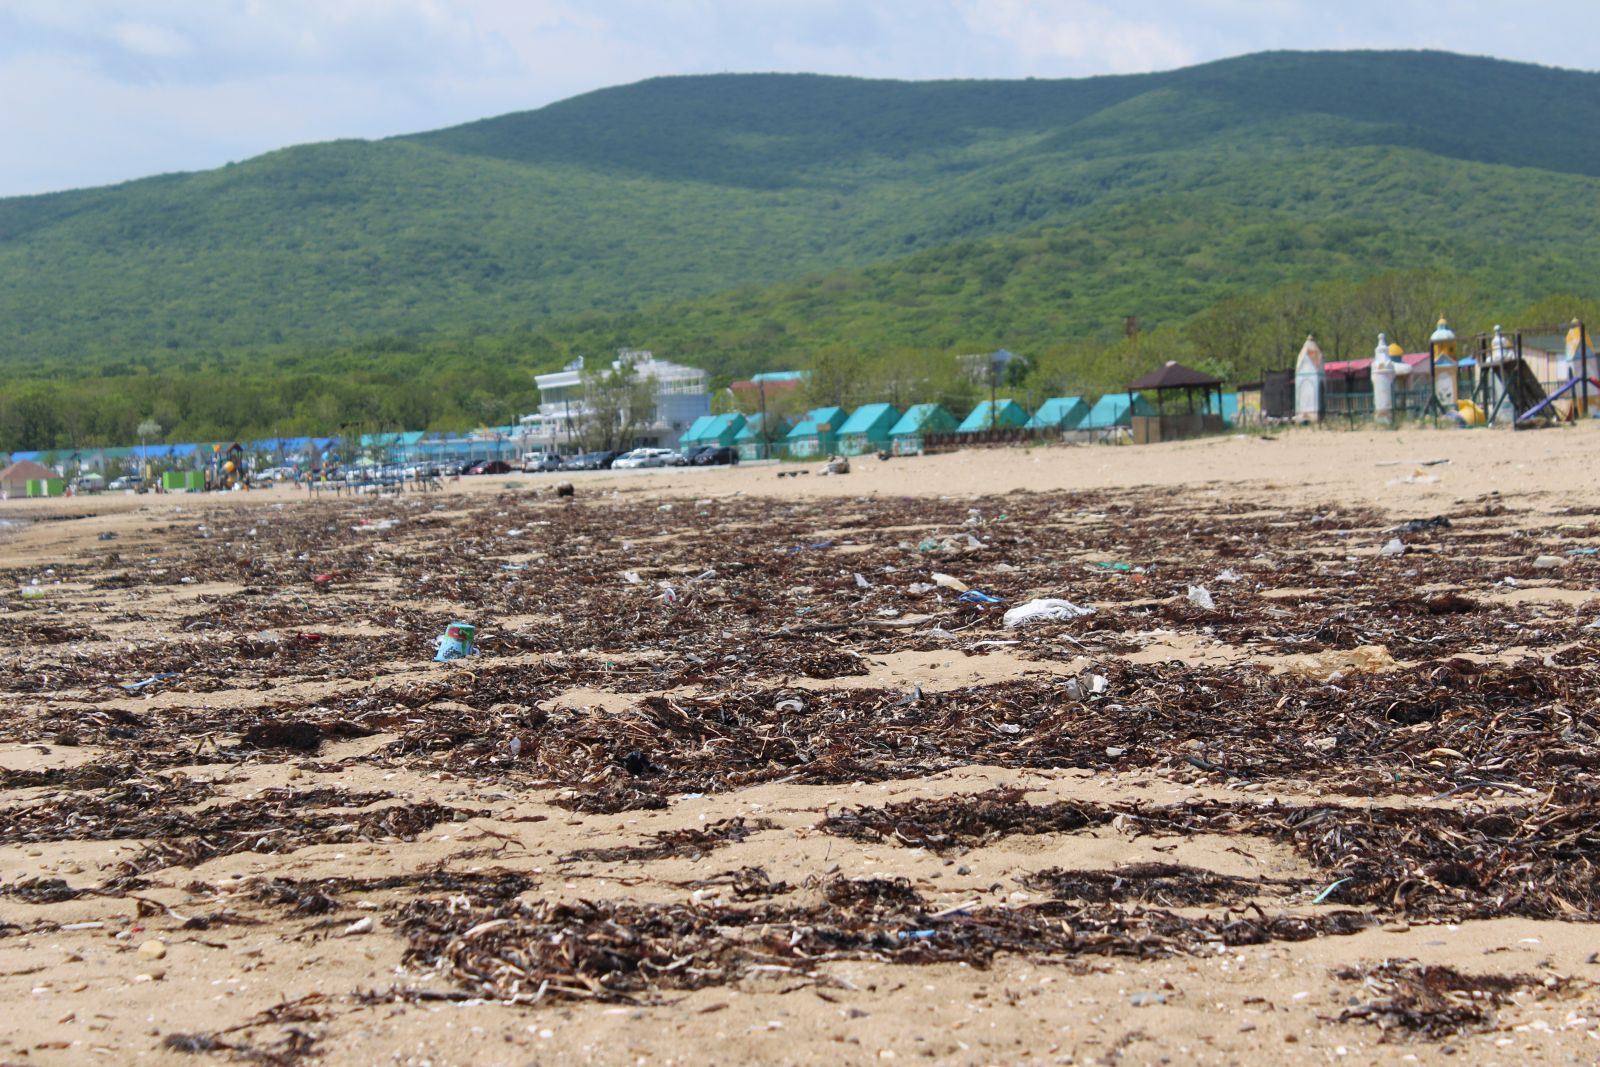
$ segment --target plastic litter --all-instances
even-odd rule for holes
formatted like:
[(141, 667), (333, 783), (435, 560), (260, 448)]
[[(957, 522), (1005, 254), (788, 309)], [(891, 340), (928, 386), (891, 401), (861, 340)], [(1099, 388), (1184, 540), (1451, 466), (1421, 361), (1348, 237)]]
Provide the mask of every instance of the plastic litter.
[(1187, 591), (1187, 600), (1196, 607), (1206, 611), (1215, 610), (1215, 603), (1213, 597), (1205, 587), (1190, 585)]
[(638, 572), (631, 570), (623, 572), (622, 577), (627, 583), (637, 585), (642, 584), (642, 579)]
[(1003, 625), (1009, 629), (1038, 622), (1053, 621), (1065, 621), (1094, 614), (1094, 609), (1078, 606), (1064, 599), (1052, 598), (1043, 598), (1029, 601), (1007, 611), (1003, 617)]
[(1555, 570), (1566, 566), (1568, 561), (1562, 557), (1546, 555), (1539, 555), (1533, 562), (1533, 568), (1544, 570)]
[(938, 587), (931, 583), (913, 582), (906, 587), (909, 594), (916, 595), (922, 595), (933, 591)]
[(1415, 519), (1409, 520), (1395, 527), (1393, 532), (1400, 534), (1413, 534), (1438, 529), (1448, 529), (1453, 525), (1447, 516), (1436, 516), (1428, 519)]
[(935, 572), (932, 577), (936, 585), (953, 590), (959, 593), (968, 591), (969, 587), (963, 582), (951, 575)]
[(458, 621), (454, 621), (448, 624), (443, 635), (436, 639), (436, 653), (434, 657), (435, 662), (449, 661), (478, 654), (475, 643), (477, 629), (474, 624)]
[(861, 573), (857, 572), (854, 576), (856, 586), (861, 589), (871, 589), (871, 584)]
[(1093, 565), (1096, 569), (1108, 571), (1123, 572), (1131, 572), (1133, 565), (1123, 562), (1095, 562)]
[(156, 683), (166, 680), (180, 678), (182, 672), (162, 672), (135, 682), (121, 683), (120, 687), (129, 691), (137, 691)]
[(1347, 877), (1339, 879), (1328, 886), (1315, 897), (1312, 902), (1314, 904), (1322, 904), (1342, 885), (1352, 880)]
[(1216, 577), (1216, 581), (1229, 584), (1236, 583), (1242, 580), (1240, 575), (1235, 572), (1230, 567), (1220, 572)]
[(958, 595), (957, 600), (961, 602), (991, 604), (1004, 602), (1004, 598), (995, 597), (977, 590), (968, 590)]
[(1402, 555), (1406, 552), (1406, 546), (1399, 537), (1395, 537), (1382, 546), (1379, 552), (1379, 556), (1384, 557), (1394, 557)]

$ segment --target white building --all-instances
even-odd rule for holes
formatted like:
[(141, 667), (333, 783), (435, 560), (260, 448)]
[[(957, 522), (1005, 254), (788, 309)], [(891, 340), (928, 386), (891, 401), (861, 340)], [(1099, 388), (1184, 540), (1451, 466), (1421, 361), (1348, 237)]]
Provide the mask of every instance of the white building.
[[(655, 414), (651, 424), (637, 428), (631, 446), (671, 447), (698, 417), (710, 414), (711, 399), (705, 370), (656, 359), (649, 350), (621, 348), (611, 366), (617, 370), (630, 363), (638, 377), (655, 382)], [(582, 378), (584, 363), (581, 357), (559, 371), (534, 377), (541, 396), (539, 410), (518, 420), (527, 431), (528, 448), (569, 453), (577, 449), (587, 411)]]

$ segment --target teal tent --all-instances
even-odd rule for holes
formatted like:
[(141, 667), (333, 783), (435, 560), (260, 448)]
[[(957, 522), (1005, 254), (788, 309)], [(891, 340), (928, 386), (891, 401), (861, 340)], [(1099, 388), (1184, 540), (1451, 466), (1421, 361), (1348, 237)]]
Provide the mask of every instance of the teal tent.
[(850, 414), (838, 431), (840, 454), (848, 456), (887, 450), (890, 445), (890, 432), (902, 414), (888, 403), (875, 403), (862, 406)]
[(1101, 396), (1076, 428), (1080, 431), (1104, 431), (1120, 427), (1131, 427), (1132, 415), (1154, 415), (1154, 408), (1141, 395), (1129, 393), (1114, 393)]
[(988, 431), (992, 429), (1009, 429), (1023, 427), (1028, 421), (1029, 416), (1025, 409), (1015, 401), (1010, 399), (1002, 399), (995, 403), (992, 409), (990, 401), (984, 401), (977, 405), (956, 430), (961, 433), (974, 433)]
[(749, 417), (733, 440), (741, 460), (753, 460), (771, 458), (783, 447), (786, 436), (792, 427), (790, 421), (780, 416), (770, 417), (770, 426), (766, 425), (767, 416), (758, 413)]
[(939, 404), (926, 403), (911, 406), (890, 429), (892, 451), (897, 455), (912, 455), (921, 453), (924, 447), (924, 437), (929, 434), (954, 432), (959, 424), (957, 419)]
[(836, 406), (816, 408), (807, 413), (785, 438), (785, 444), (790, 456), (797, 458), (808, 458), (831, 455), (837, 452), (837, 433), (845, 418), (844, 408)]
[(1075, 429), (1082, 420), (1089, 414), (1090, 408), (1079, 396), (1049, 398), (1026, 424), (1026, 428), (1036, 430), (1052, 430), (1065, 431)]
[(715, 421), (717, 417), (710, 415), (703, 415), (697, 417), (688, 429), (677, 439), (680, 450), (698, 446), (706, 442), (702, 439), (704, 434)]
[[(702, 424), (699, 418), (694, 425), (701, 427), (697, 438), (689, 447), (712, 445), (723, 446), (731, 446), (746, 423), (745, 415), (736, 412), (706, 417), (710, 420)], [(695, 429), (692, 425), (690, 433)]]

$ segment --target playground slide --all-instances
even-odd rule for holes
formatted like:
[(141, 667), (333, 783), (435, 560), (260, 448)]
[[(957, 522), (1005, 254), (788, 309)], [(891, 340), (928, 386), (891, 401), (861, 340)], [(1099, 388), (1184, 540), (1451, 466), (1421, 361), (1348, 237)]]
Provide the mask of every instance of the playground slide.
[(1464, 424), (1469, 427), (1478, 427), (1486, 424), (1486, 415), (1482, 408), (1472, 400), (1464, 399), (1457, 401), (1456, 407), (1463, 420)]
[(1600, 392), (1600, 381), (1590, 378), (1575, 377), (1561, 386), (1541, 401), (1530, 408), (1517, 418), (1517, 422), (1521, 423), (1537, 417), (1549, 408), (1558, 398), (1580, 386), (1586, 381)]

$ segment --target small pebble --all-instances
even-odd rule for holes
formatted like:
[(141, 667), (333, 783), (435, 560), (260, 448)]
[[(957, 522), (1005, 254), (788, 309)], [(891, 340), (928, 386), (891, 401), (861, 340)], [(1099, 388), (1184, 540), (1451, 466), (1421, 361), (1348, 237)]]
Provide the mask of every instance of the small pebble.
[(167, 946), (158, 939), (150, 939), (140, 944), (137, 950), (138, 955), (143, 958), (153, 960), (164, 958), (167, 953)]

